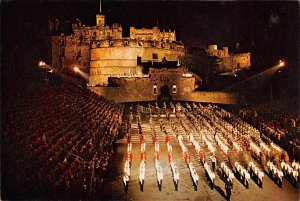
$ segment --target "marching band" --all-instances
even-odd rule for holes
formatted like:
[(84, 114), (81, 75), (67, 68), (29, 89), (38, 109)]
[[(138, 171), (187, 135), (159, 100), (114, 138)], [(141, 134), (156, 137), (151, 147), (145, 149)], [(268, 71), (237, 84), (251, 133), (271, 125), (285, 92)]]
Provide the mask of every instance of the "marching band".
[[(143, 191), (146, 169), (146, 143), (143, 135), (140, 111), (145, 111), (150, 113), (149, 123), (151, 130), (152, 141), (154, 148), (154, 163), (159, 191), (162, 189), (163, 173), (163, 169), (159, 160), (160, 145), (157, 139), (157, 134), (154, 125), (154, 118), (158, 118), (160, 132), (163, 136), (163, 141), (166, 145), (170, 170), (172, 174), (175, 190), (178, 191), (179, 177), (179, 170), (174, 161), (173, 148), (170, 137), (175, 136), (182, 153), (185, 162), (189, 170), (190, 174), (195, 190), (197, 190), (199, 179), (198, 175), (185, 141), (186, 139), (192, 145), (203, 166), (207, 180), (211, 189), (214, 189), (214, 184), (216, 177), (216, 169), (219, 164), (224, 180), (227, 200), (230, 200), (231, 193), (233, 188), (233, 180), (235, 177), (242, 182), (245, 187), (249, 189), (249, 183), (251, 178), (259, 187), (263, 187), (264, 172), (252, 161), (245, 164), (239, 161), (235, 161), (232, 169), (223, 161), (217, 161), (215, 155), (217, 151), (214, 145), (217, 144), (222, 153), (225, 157), (233, 153), (238, 157), (245, 149), (249, 150), (251, 154), (258, 162), (262, 162), (262, 156), (267, 155), (268, 162), (266, 163), (269, 175), (281, 188), (284, 176), (295, 185), (298, 185), (300, 168), (299, 163), (294, 160), (291, 164), (282, 160), (278, 166), (273, 163), (269, 157), (272, 150), (283, 151), (279, 146), (273, 143), (268, 144), (258, 139), (259, 131), (239, 119), (234, 119), (230, 113), (223, 109), (219, 110), (216, 106), (212, 106), (204, 107), (200, 104), (193, 103), (191, 107), (187, 102), (183, 108), (179, 103), (176, 104), (170, 103), (173, 115), (177, 118), (171, 118), (164, 104), (161, 110), (156, 102), (155, 107), (149, 104), (147, 109), (142, 108), (138, 110), (138, 114), (136, 117), (140, 141), (141, 161), (139, 171), (139, 180), (141, 191)], [(131, 129), (131, 123), (133, 119), (133, 115), (131, 111), (127, 125), (127, 155), (124, 166), (124, 174), (123, 181), (125, 188), (127, 192), (131, 174), (132, 154)], [(188, 125), (182, 119), (183, 115), (189, 120), (192, 126)], [(166, 120), (170, 125), (165, 125), (165, 121), (162, 117), (167, 117)], [(228, 122), (222, 122), (222, 118), (228, 118)], [(166, 130), (166, 126), (171, 126), (171, 131)], [(206, 160), (206, 153), (211, 164)], [(166, 116), (160, 114), (160, 112), (164, 112)], [(179, 133), (179, 128), (184, 131)], [(156, 111), (156, 115), (151, 114)]]

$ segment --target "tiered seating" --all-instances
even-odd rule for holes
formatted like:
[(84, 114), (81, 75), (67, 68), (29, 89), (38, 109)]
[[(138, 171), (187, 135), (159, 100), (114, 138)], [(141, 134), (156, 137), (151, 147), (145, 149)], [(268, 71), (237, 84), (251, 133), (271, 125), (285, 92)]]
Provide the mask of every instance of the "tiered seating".
[(246, 120), (250, 122), (257, 127), (266, 135), (265, 137), (266, 141), (270, 138), (274, 142), (279, 145), (283, 148), (288, 151), (290, 156), (294, 156), (299, 161), (300, 143), (298, 136), (300, 125), (298, 99), (283, 99), (272, 102), (271, 104), (269, 103), (254, 105), (240, 110), (240, 115)]
[(5, 166), (14, 168), (8, 168), (4, 170), (13, 172), (14, 177), (9, 179), (16, 180), (19, 178), (23, 181), (22, 186), (15, 187), (17, 193), (25, 192), (29, 195), (36, 195), (30, 186), (35, 185), (34, 189), (47, 198), (65, 198), (73, 188), (86, 186), (91, 181), (81, 182), (86, 180), (84, 167), (95, 172), (95, 180), (101, 177), (102, 168), (106, 165), (111, 154), (113, 142), (115, 141), (118, 133), (118, 128), (122, 122), (123, 106), (115, 104), (85, 89), (63, 84), (59, 86), (43, 86), (23, 93), (14, 99), (9, 99), (10, 103), (5, 106), (6, 110), (2, 121), (3, 137), (3, 152), (8, 154), (4, 156), (2, 161)]

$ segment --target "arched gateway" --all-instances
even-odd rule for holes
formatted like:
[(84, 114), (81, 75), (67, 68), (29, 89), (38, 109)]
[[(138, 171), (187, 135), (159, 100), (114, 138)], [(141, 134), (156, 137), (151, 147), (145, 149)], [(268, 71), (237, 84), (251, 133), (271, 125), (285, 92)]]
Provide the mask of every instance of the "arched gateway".
[(158, 98), (159, 99), (171, 99), (170, 90), (168, 86), (167, 85), (163, 85), (160, 89), (160, 94)]

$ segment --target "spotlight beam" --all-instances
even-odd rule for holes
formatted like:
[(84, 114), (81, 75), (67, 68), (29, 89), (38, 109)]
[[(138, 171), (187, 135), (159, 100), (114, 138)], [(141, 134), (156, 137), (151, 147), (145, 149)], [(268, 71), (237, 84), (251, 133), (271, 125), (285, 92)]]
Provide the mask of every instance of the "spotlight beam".
[[(64, 80), (64, 81), (69, 82), (77, 86), (79, 82), (78, 83), (78, 79), (75, 79), (75, 78), (65, 74), (63, 74), (63, 72), (54, 67), (51, 66), (47, 64), (43, 61), (40, 61), (38, 64), (38, 68), (44, 70), (48, 70), (52, 72), (50, 73), (52, 73)], [(84, 78), (88, 80), (88, 76), (89, 75), (85, 74), (86, 78)], [(84, 73), (83, 71), (82, 73)]]
[(89, 75), (86, 73), (82, 71), (77, 67), (75, 67), (73, 68), (74, 72), (76, 72), (77, 73), (87, 81), (89, 81)]
[(230, 89), (238, 86), (246, 82), (251, 81), (259, 77), (271, 75), (273, 74), (282, 67), (284, 66), (284, 62), (280, 61), (280, 63), (265, 70), (250, 77), (244, 80), (242, 80), (242, 81), (232, 85), (226, 88), (229, 89)]

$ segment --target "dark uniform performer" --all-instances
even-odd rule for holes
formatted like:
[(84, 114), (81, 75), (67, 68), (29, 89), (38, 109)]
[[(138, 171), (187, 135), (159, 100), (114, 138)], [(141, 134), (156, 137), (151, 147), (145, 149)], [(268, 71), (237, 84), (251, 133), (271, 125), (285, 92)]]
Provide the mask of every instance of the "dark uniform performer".
[(225, 183), (226, 195), (226, 200), (229, 201), (231, 196), (231, 192), (233, 187), (232, 180), (231, 182), (229, 178), (228, 178)]

